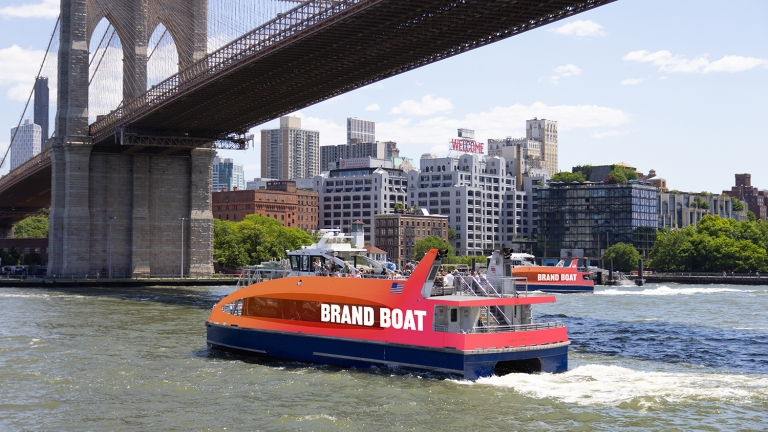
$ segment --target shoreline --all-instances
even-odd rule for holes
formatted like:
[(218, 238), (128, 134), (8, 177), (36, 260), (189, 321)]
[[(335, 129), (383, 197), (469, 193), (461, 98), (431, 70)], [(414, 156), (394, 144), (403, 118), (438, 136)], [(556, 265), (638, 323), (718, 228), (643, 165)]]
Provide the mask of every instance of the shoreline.
[(160, 287), (189, 286), (233, 286), (237, 284), (237, 279), (231, 278), (151, 278), (125, 279), (77, 279), (39, 278), (31, 278), (27, 279), (0, 279), (0, 288), (21, 288), (28, 287), (32, 288), (41, 287), (101, 287), (105, 288), (110, 287), (120, 288), (129, 287), (149, 287), (156, 286)]

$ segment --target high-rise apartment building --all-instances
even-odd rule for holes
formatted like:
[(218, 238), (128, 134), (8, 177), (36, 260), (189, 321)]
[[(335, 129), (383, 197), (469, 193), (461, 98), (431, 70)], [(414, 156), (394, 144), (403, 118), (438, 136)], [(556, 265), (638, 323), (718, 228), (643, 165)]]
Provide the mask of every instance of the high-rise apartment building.
[(11, 171), (34, 156), (40, 153), (41, 149), (41, 127), (33, 123), (27, 118), (23, 124), (18, 127), (18, 133), (15, 127), (11, 129), (11, 137), (12, 141), (10, 154), (11, 160), (10, 167)]
[(539, 228), (537, 238), (539, 252), (546, 257), (559, 257), (562, 249), (583, 249), (585, 257), (593, 258), (602, 256), (602, 251), (619, 242), (633, 245), (646, 258), (654, 244), (659, 223), (659, 196), (656, 187), (638, 182), (624, 184), (593, 183), (573, 184), (562, 184), (550, 183), (548, 187), (539, 189), (538, 209), (539, 213)]
[(318, 191), (320, 202), (320, 227), (325, 229), (338, 228), (347, 233), (351, 232), (353, 221), (360, 220), (364, 225), (364, 243), (372, 243), (373, 239), (374, 215), (394, 213), (396, 204), (406, 205), (406, 191), (408, 183), (402, 171), (393, 168), (390, 161), (366, 158), (345, 160), (342, 168), (324, 172), (315, 178), (314, 189)]
[(212, 191), (217, 192), (224, 190), (228, 191), (239, 190), (244, 190), (246, 186), (244, 175), (243, 165), (236, 163), (230, 158), (226, 158), (222, 159), (217, 156), (214, 160), (212, 167)]
[(339, 168), (338, 164), (341, 159), (362, 159), (366, 158), (381, 159), (387, 159), (386, 143), (382, 142), (354, 142), (350, 144), (333, 145), (320, 147), (320, 151), (321, 171)]
[(42, 77), (36, 80), (34, 91), (34, 123), (41, 127), (41, 143), (45, 143), (50, 138), (49, 131), (49, 95), (48, 78)]
[(429, 213), (447, 216), (449, 225), (455, 230), (456, 238), (452, 242), (457, 254), (478, 256), (503, 245), (507, 245), (521, 237), (527, 238), (535, 234), (536, 206), (530, 201), (524, 191), (517, 190), (515, 177), (505, 159), (498, 157), (484, 157), (479, 154), (464, 154), (458, 157), (439, 158), (426, 153), (420, 160), (421, 170), (413, 170), (408, 173), (408, 207), (417, 205), (419, 209), (428, 209)]
[[(544, 147), (542, 143), (533, 139), (508, 137), (503, 139), (488, 139), (488, 155), (502, 157), (509, 162), (514, 162), (512, 165), (513, 172), (517, 177), (518, 183), (522, 182), (522, 176), (535, 176), (542, 175), (542, 162), (544, 155)], [(549, 172), (550, 176), (556, 173)]]
[(541, 161), (541, 168), (549, 171), (550, 175), (555, 175), (558, 171), (558, 138), (557, 121), (533, 118), (535, 119), (526, 121), (526, 138), (540, 142), (543, 148), (543, 153)]
[(352, 117), (347, 119), (347, 144), (350, 144), (354, 142), (371, 143), (375, 142), (375, 122)]
[(320, 155), (319, 132), (301, 129), (301, 118), (292, 116), (285, 116), (280, 118), (280, 129), (261, 130), (261, 177), (287, 180), (314, 177), (320, 173)]

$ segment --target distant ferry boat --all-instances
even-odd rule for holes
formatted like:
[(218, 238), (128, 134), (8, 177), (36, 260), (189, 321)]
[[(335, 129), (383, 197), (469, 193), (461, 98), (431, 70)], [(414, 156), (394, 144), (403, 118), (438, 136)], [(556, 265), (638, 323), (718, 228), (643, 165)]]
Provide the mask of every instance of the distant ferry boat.
[(308, 275), (283, 278), (247, 286), (226, 297), (214, 307), (206, 323), (208, 345), (215, 349), (236, 351), (256, 356), (333, 364), (348, 367), (366, 367), (381, 366), (430, 371), (473, 380), (477, 378), (514, 372), (561, 372), (567, 370), (569, 342), (565, 326), (560, 322), (534, 322), (531, 313), (532, 304), (556, 302), (552, 296), (527, 296), (526, 292), (517, 289), (514, 278), (487, 278), (483, 276), (458, 276), (449, 295), (433, 295), (433, 287), (444, 255), (433, 248), (422, 260), (408, 280), (344, 278)]
[(574, 259), (567, 262), (563, 260), (556, 266), (538, 266), (529, 261), (535, 256), (523, 253), (512, 253), (507, 250), (496, 250), (488, 261), (487, 273), (489, 277), (521, 277), (526, 279), (528, 283), (528, 289), (553, 293), (594, 292), (594, 283), (589, 272), (582, 272), (578, 270), (578, 260)]

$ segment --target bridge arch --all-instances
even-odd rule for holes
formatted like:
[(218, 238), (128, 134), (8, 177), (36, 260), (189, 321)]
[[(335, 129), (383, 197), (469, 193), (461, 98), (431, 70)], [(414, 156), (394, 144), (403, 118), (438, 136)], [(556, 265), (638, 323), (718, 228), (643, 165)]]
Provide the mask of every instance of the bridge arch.
[(123, 52), (123, 42), (127, 37), (120, 28), (114, 24), (115, 18), (105, 13), (88, 33), (89, 59), (88, 85), (87, 90), (89, 123), (94, 121), (98, 115), (104, 115), (115, 109), (122, 101), (124, 83)]
[(155, 27), (149, 38), (147, 46), (147, 77), (146, 88), (148, 89), (180, 71), (180, 64), (179, 47), (174, 36), (174, 32), (160, 21)]

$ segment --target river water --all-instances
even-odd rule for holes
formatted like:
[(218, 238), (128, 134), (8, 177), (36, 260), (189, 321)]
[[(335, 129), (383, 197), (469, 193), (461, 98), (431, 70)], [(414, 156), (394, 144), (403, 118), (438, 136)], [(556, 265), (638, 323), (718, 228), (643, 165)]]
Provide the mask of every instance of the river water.
[(356, 370), (289, 362), (262, 363), (209, 350), (206, 346), (204, 322), (211, 306), (232, 288), (109, 289), (0, 289), (0, 430), (465, 430), (765, 430), (768, 426), (768, 287), (652, 285), (641, 287), (598, 288), (594, 294), (558, 295), (556, 304), (534, 306), (535, 317), (565, 321), (572, 341), (569, 372), (559, 374), (516, 374), (470, 382), (384, 369)]

